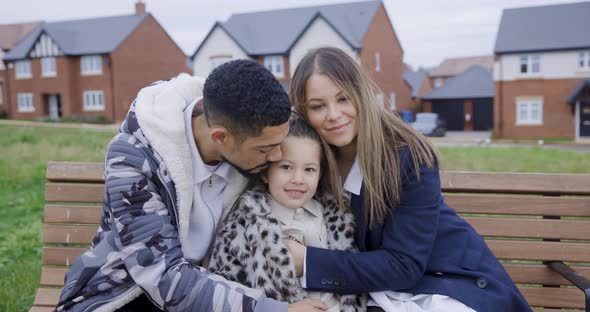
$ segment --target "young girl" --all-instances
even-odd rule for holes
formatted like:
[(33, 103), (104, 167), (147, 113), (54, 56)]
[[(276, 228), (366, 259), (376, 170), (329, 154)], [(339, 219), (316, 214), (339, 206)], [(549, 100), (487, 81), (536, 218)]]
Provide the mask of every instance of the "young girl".
[[(320, 299), (329, 307), (328, 311), (364, 311), (364, 300), (363, 296), (347, 295), (340, 296), (329, 292), (307, 292), (303, 290), (295, 273), (294, 262), (283, 240), (293, 240), (303, 245), (325, 248), (353, 251), (354, 231), (353, 215), (341, 209), (342, 200), (325, 192), (330, 191), (341, 194), (336, 183), (332, 182), (336, 174), (335, 170), (330, 171), (320, 137), (301, 117), (295, 117), (290, 122), (289, 134), (281, 144), (282, 159), (270, 165), (267, 172), (262, 176), (263, 183), (243, 194), (234, 208), (227, 216), (215, 239), (208, 266), (209, 270), (229, 279), (254, 288), (263, 289), (267, 296), (281, 301), (294, 302), (306, 298)], [(343, 281), (338, 277), (323, 282), (338, 285)]]
[[(316, 248), (288, 242), (299, 274), (303, 274), (302, 267), (306, 264), (304, 278), (307, 290), (335, 292), (345, 294), (372, 292), (373, 304), (387, 311), (444, 311), (513, 312), (532, 311), (503, 268), (474, 229), (447, 206), (441, 193), (437, 154), (431, 143), (376, 101), (378, 89), (352, 58), (342, 51), (334, 48), (321, 48), (309, 52), (298, 65), (291, 83), (290, 98), (296, 109), (331, 147), (326, 151), (334, 153), (345, 191), (349, 195), (357, 227), (355, 237), (360, 253), (354, 253)], [(342, 283), (324, 283), (323, 278), (340, 275)]]

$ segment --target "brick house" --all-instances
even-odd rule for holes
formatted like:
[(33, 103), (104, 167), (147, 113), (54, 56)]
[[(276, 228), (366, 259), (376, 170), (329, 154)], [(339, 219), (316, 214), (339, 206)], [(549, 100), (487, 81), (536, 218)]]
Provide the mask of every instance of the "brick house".
[(194, 74), (200, 76), (207, 76), (214, 67), (233, 59), (254, 59), (267, 66), (283, 84), (287, 88), (297, 64), (310, 49), (325, 46), (333, 46), (341, 49), (357, 60), (383, 91), (378, 96), (382, 103), (388, 102), (392, 108), (407, 110), (411, 102), (411, 89), (402, 77), (405, 69), (403, 61), (403, 50), (382, 2), (377, 0), (350, 3), (296, 8), (250, 13), (234, 14), (225, 22), (217, 22), (212, 28), (191, 57)]
[(171, 77), (183, 71), (188, 71), (186, 65), (186, 56), (152, 15), (145, 12), (145, 3), (137, 2), (135, 15), (114, 16), (89, 19), (42, 23), (9, 52), (5, 55), (4, 60), (7, 70), (9, 117), (16, 119), (26, 119), (70, 117), (84, 119), (102, 118), (117, 122), (123, 120), (131, 102), (142, 87), (154, 81)]
[(6, 89), (8, 76), (3, 61), (4, 55), (12, 49), (24, 38), (32, 31), (40, 25), (40, 22), (29, 22), (31, 23), (8, 24), (0, 25), (0, 111), (3, 115), (8, 113), (8, 93)]
[(590, 2), (508, 9), (503, 11), (495, 46), (495, 58), (494, 75), (495, 87), (494, 110), (494, 128), (496, 136), (504, 138), (569, 138), (579, 140), (590, 140), (590, 37), (587, 32), (590, 27)]

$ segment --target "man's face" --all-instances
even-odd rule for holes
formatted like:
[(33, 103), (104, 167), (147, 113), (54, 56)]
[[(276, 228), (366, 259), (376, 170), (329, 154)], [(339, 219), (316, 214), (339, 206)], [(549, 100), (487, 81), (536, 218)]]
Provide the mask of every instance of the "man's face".
[(265, 127), (260, 136), (247, 138), (242, 142), (237, 144), (234, 140), (222, 154), (222, 158), (226, 161), (231, 164), (243, 174), (247, 175), (258, 173), (267, 167), (272, 162), (280, 160), (282, 156), (280, 145), (287, 135), (289, 130), (289, 125), (287, 121), (286, 123), (276, 126)]

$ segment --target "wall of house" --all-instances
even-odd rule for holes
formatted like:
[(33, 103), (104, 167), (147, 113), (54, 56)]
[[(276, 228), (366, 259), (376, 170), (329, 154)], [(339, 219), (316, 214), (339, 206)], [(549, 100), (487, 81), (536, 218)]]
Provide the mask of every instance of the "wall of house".
[[(579, 60), (579, 52), (588, 50), (574, 50), (570, 51), (549, 52), (537, 53), (529, 53), (501, 55), (497, 56), (494, 66), (494, 80), (510, 81), (524, 79), (565, 79), (590, 77), (590, 67), (580, 68), (578, 64)], [(530, 74), (522, 74), (520, 71), (520, 57), (526, 55), (540, 55), (540, 73)]]
[[(62, 113), (62, 117), (73, 118), (93, 118), (99, 116), (109, 117), (112, 113), (111, 108), (111, 99), (110, 68), (103, 57), (102, 75), (81, 76), (80, 57), (56, 57), (56, 75), (52, 77), (42, 77), (41, 72), (41, 60), (37, 58), (31, 60), (32, 70), (32, 77), (25, 79), (15, 79), (15, 72), (14, 67), (8, 70), (10, 89), (10, 117), (16, 119), (35, 119), (49, 116), (48, 95), (59, 94)], [(95, 112), (86, 112), (83, 108), (83, 92), (89, 90), (103, 90), (105, 102), (105, 111)], [(19, 112), (17, 98), (19, 93), (32, 93), (35, 110), (31, 112)]]
[(117, 122), (123, 121), (131, 103), (135, 98), (139, 90), (155, 81), (166, 79), (177, 75), (183, 71), (192, 74), (186, 66), (187, 57), (160, 25), (152, 15), (148, 15), (136, 29), (110, 56), (110, 60), (112, 68), (112, 82), (114, 93), (114, 103), (115, 111), (112, 119)]
[(316, 18), (301, 37), (297, 41), (291, 50), (289, 58), (289, 67), (292, 69), (289, 77), (292, 77), (297, 66), (301, 60), (309, 50), (316, 48), (328, 46), (341, 49), (356, 60), (359, 59), (356, 51), (352, 49), (348, 43), (322, 18)]
[[(396, 97), (396, 109), (400, 111), (403, 110), (409, 110), (411, 106), (411, 87), (407, 84), (403, 78), (404, 67), (403, 58), (403, 50), (393, 28), (392, 24), (382, 3), (381, 3), (363, 39), (360, 55), (361, 64), (367, 71), (383, 92), (385, 98), (389, 99), (391, 93), (394, 92)], [(380, 58), (380, 70), (376, 71), (376, 52), (379, 52)]]
[[(538, 79), (523, 79), (511, 81), (495, 81), (494, 111), (494, 124), (495, 136), (504, 138), (575, 138), (575, 115), (566, 99), (583, 79), (552, 79), (548, 80)], [(521, 97), (542, 97), (542, 125), (517, 125), (516, 101)]]
[(248, 55), (244, 52), (234, 40), (220, 27), (216, 27), (209, 36), (195, 56), (193, 62), (193, 71), (196, 76), (205, 77), (211, 72), (211, 67), (210, 58), (213, 56), (225, 55), (230, 56), (234, 59), (249, 59)]

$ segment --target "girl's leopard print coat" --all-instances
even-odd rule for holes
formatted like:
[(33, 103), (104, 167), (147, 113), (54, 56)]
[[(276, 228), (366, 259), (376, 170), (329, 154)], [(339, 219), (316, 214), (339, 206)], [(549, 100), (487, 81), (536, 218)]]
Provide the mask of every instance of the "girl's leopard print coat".
[[(228, 215), (217, 234), (209, 260), (208, 270), (231, 280), (253, 288), (263, 289), (268, 297), (281, 301), (292, 303), (307, 297), (306, 291), (302, 289), (295, 274), (294, 262), (282, 238), (281, 227), (278, 220), (270, 215), (270, 195), (266, 193), (257, 191), (247, 191), (241, 197), (236, 206)], [(340, 209), (334, 197), (329, 194), (319, 199), (324, 208), (323, 212), (328, 234), (327, 244), (329, 249), (356, 251), (354, 244), (354, 231), (355, 227), (353, 215)], [(366, 311), (366, 296), (360, 295), (338, 295), (341, 311)]]

